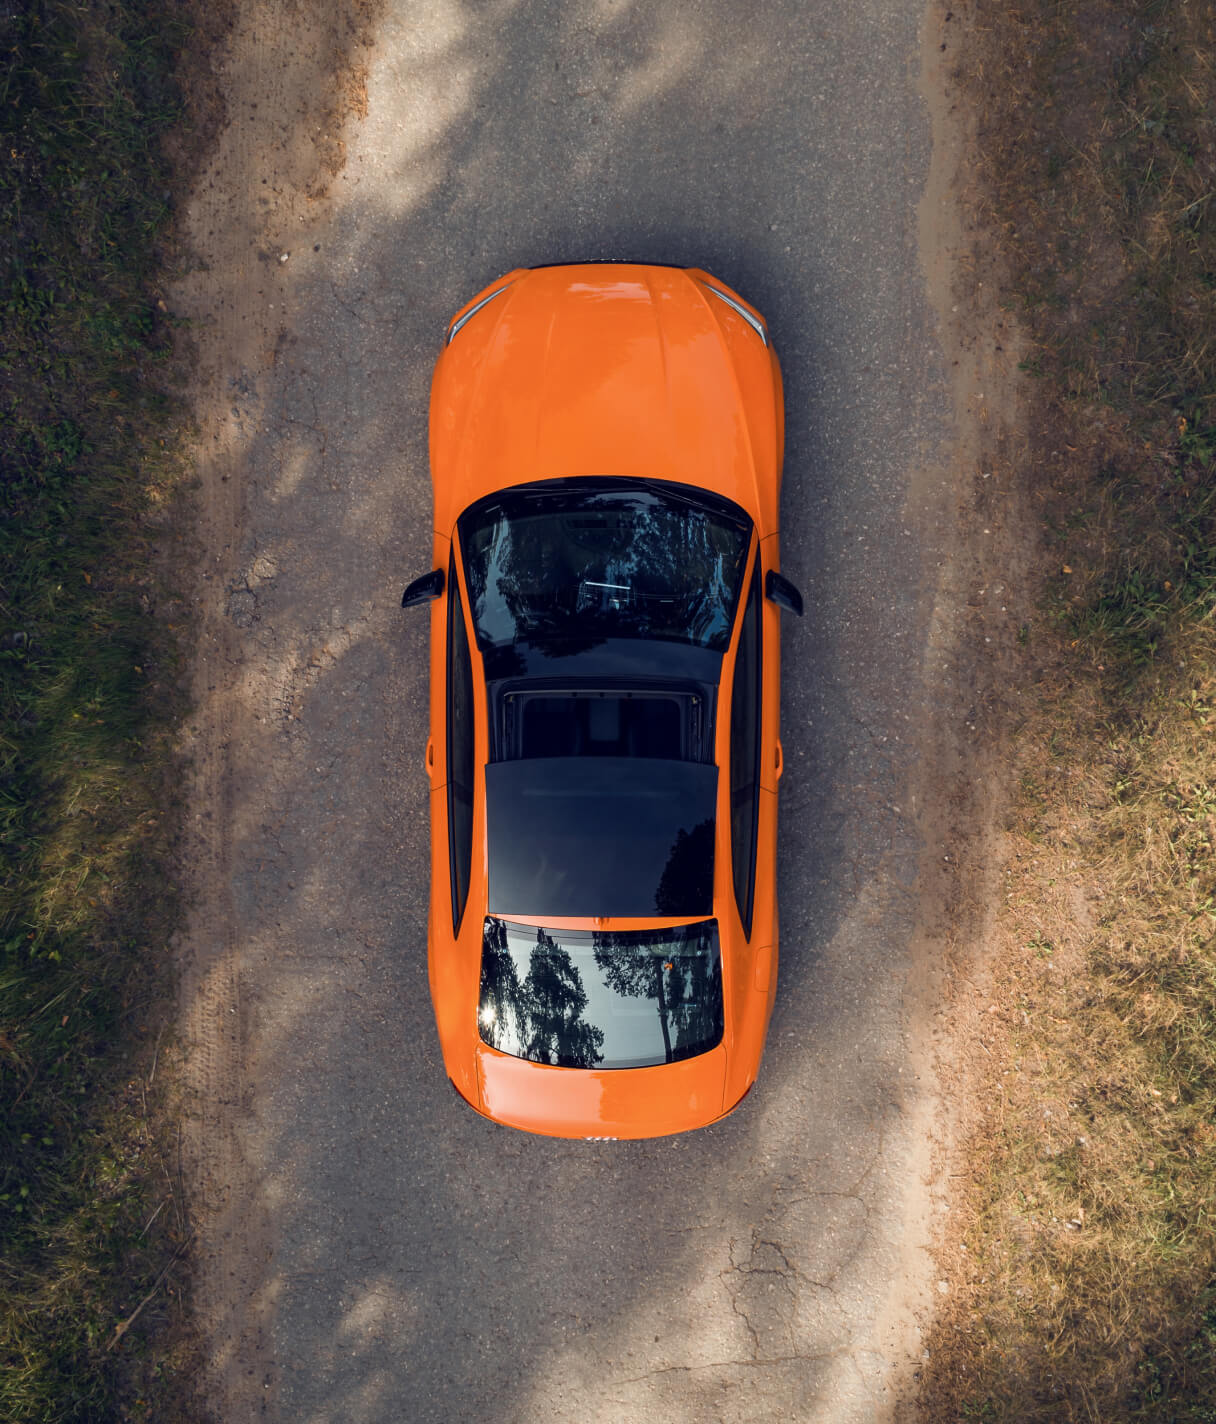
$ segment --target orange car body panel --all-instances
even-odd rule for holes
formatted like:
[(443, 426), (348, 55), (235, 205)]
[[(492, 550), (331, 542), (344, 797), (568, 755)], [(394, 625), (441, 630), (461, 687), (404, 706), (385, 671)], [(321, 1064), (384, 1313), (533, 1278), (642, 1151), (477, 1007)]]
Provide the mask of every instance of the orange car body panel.
[(779, 368), (771, 346), (760, 341), (746, 320), (708, 290), (709, 285), (742, 300), (709, 275), (672, 268), (596, 264), (512, 273), (475, 298), (466, 311), (493, 292), (502, 292), (469, 319), (439, 357), (433, 382), (430, 429), (435, 529), (446, 536), (465, 506), (498, 489), (544, 478), (613, 475), (658, 478), (708, 488), (735, 501), (752, 515), (762, 538), (776, 532), (784, 422)]
[(684, 1125), (706, 1123), (722, 1116), (727, 1054), (721, 1045), (703, 1054), (671, 1064), (623, 1070), (598, 1071), (537, 1064), (503, 1054), (481, 1044), (477, 1053), (477, 1081), (482, 1111), (493, 1118), (545, 1135), (568, 1135), (567, 1128), (584, 1137), (637, 1138), (668, 1134)]
[[(753, 578), (777, 567), (777, 527), (783, 433), (780, 371), (771, 349), (733, 309), (704, 290), (706, 282), (741, 300), (715, 279), (677, 269), (600, 264), (511, 273), (461, 310), (502, 289), (446, 346), (435, 371), (431, 410), (431, 456), (435, 506), (434, 567), (455, 571), (473, 664), (475, 790), (472, 863), (466, 910), (453, 930), (448, 849), (446, 718), (448, 592), (431, 604), (429, 781), (431, 785), (432, 866), (428, 937), (429, 982), (446, 1070), (457, 1091), (480, 1113), (525, 1130), (559, 1136), (630, 1138), (669, 1134), (705, 1125), (734, 1109), (756, 1079), (776, 992), (778, 928), (776, 886), (780, 623), (776, 606), (762, 597), (761, 784), (753, 916), (749, 938), (736, 908), (730, 857), (729, 695), (742, 622), (738, 617), (722, 665), (715, 742), (718, 783), (713, 914), (718, 924), (722, 964), (724, 1034), (718, 1047), (690, 1059), (651, 1067), (604, 1070), (556, 1067), (511, 1057), (484, 1044), (476, 1025), (487, 884), (484, 768), (489, 754), (486, 681), (471, 622), (455, 530), (457, 518), (474, 501), (510, 485), (580, 475), (643, 476), (707, 488), (741, 505), (755, 523), (740, 606)], [(559, 928), (629, 930), (667, 921), (621, 919), (531, 921)]]

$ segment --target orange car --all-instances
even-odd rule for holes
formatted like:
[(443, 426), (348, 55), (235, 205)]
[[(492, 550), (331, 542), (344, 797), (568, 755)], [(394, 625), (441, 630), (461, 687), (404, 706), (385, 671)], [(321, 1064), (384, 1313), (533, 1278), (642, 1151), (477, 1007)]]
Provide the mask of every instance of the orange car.
[(403, 607), (431, 600), (430, 730), (425, 759), (431, 785), (432, 866), (428, 937), (430, 986), (446, 1070), (459, 1095), (488, 1118), (534, 1132), (575, 1138), (642, 1138), (704, 1126), (733, 1110), (757, 1076), (776, 987), (778, 922), (775, 894), (777, 784), (780, 778), (778, 605), (802, 613), (800, 594), (778, 571), (778, 511), (783, 439), (781, 372), (762, 317), (727, 287), (700, 270), (600, 263), (515, 271), (486, 289), (452, 319), (434, 377), (429, 424), (435, 519), (433, 569), (405, 590)]

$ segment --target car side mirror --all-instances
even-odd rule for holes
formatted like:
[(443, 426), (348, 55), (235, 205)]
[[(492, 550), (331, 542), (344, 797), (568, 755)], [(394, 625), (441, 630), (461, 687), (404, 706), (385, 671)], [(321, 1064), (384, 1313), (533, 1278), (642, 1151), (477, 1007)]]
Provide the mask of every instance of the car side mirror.
[(802, 616), (804, 609), (802, 596), (793, 583), (774, 570), (768, 570), (765, 580), (765, 596), (780, 607)]
[(405, 608), (432, 601), (442, 595), (445, 585), (445, 576), (443, 568), (437, 568), (414, 580), (405, 590), (402, 597), (401, 606)]

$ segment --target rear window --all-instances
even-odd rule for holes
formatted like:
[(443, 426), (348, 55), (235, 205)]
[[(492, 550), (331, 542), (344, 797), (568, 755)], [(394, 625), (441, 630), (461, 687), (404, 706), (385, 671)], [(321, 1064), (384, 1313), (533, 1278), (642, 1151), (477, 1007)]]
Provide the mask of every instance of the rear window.
[(718, 1045), (724, 1028), (719, 941), (716, 920), (660, 929), (620, 932), (556, 930), (490, 917), (485, 920), (478, 1020), (481, 1039), (496, 1050), (534, 1062), (574, 1068), (621, 1069), (657, 1065), (696, 1056)]

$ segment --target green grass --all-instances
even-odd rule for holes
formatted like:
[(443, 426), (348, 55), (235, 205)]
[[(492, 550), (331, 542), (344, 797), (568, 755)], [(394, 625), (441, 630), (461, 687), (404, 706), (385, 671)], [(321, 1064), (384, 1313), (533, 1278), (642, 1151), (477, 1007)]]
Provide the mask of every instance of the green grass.
[(957, 1286), (932, 1335), (920, 1400), (927, 1420), (1098, 1421), (1216, 1424), (1216, 9), (1211, 0), (1099, 0), (1084, 7), (1052, 0), (1017, 0), (973, 16), (960, 74), (984, 75), (966, 97), (979, 111), (981, 175), (990, 232), (998, 232), (1007, 310), (1018, 311), (1030, 351), (1022, 365), (1030, 441), (1016, 474), (1041, 519), (1046, 582), (1040, 616), (1020, 643), (1026, 696), (1012, 758), (1018, 785), (990, 996), (997, 1009), (981, 1121), (970, 1144), (963, 1245), (953, 1260)]
[(106, 1420), (154, 1409), (153, 1387), (165, 1361), (147, 1344), (178, 1287), (171, 1272), (116, 1349), (111, 1339), (175, 1256), (183, 1223), (153, 1077), (155, 1039), (167, 1021), (167, 941), (176, 911), (167, 856), (176, 812), (167, 795), (168, 733), (179, 708), (170, 594), (160, 584), (162, 525), (175, 478), (176, 413), (165, 395), (171, 336), (155, 293), (171, 178), (159, 144), (182, 110), (172, 71), (186, 33), (177, 7), (140, 0), (75, 4), (50, 1), (5, 8), (0, 23), (0, 138), (0, 793), (0, 1418), (10, 1421)]

